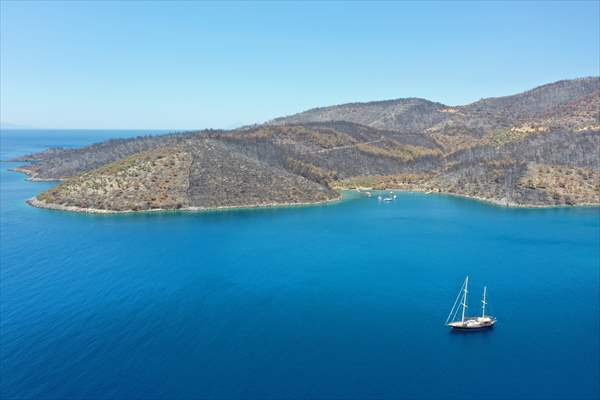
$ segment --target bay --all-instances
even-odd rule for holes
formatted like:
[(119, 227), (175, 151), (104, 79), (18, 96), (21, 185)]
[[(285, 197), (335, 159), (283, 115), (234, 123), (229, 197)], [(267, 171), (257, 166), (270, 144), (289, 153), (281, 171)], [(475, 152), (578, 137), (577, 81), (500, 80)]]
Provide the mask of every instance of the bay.
[[(510, 209), (452, 196), (399, 193), (396, 202), (386, 203), (348, 193), (340, 203), (307, 207), (191, 213), (173, 212), (126, 215), (87, 215), (30, 208), (24, 201), (55, 183), (33, 183), (8, 169), (19, 164), (3, 161), (0, 167), (0, 389), (1, 398), (514, 398), (595, 398), (599, 397), (600, 359), (600, 208)], [(81, 146), (114, 137), (128, 137), (155, 132), (129, 131), (1, 131), (0, 159), (5, 160), (52, 146)], [(489, 311), (499, 319), (494, 330), (468, 334), (453, 334), (443, 324), (465, 275), (471, 278), (471, 313), (478, 313), (482, 285), (488, 285)]]

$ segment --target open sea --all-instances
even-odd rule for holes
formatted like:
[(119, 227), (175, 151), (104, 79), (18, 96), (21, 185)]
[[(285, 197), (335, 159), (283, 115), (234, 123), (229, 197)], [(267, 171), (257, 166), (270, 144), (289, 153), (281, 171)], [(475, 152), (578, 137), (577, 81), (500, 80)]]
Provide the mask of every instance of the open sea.
[[(600, 395), (600, 208), (509, 209), (451, 196), (403, 193), (391, 204), (350, 194), (340, 203), (307, 207), (191, 213), (173, 212), (126, 215), (88, 215), (37, 209), (23, 201), (54, 184), (26, 182), (24, 175), (7, 171), (18, 164), (2, 161), (0, 168), (0, 397), (4, 399), (135, 399), (215, 398), (388, 399), (597, 399)], [(143, 131), (57, 131), (2, 130), (0, 160), (56, 146), (80, 146), (109, 138), (147, 134)], [(471, 314), (479, 313), (482, 285), (488, 286), (489, 311), (499, 319), (491, 331), (456, 334), (443, 325), (466, 274), (470, 276)]]

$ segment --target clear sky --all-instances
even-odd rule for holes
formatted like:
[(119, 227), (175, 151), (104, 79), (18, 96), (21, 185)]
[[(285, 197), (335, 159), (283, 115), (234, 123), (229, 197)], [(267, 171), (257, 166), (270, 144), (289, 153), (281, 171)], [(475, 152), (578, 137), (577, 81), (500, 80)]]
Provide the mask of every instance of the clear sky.
[(1, 1), (1, 105), (1, 122), (48, 128), (137, 128), (158, 129), (227, 128), (262, 121), (318, 106), (404, 97), (422, 97), (452, 105), (465, 104), (485, 97), (507, 95), (561, 79), (600, 75), (600, 2), (423, 2), (343, 3), (294, 2), (228, 3), (185, 2), (11, 2)]

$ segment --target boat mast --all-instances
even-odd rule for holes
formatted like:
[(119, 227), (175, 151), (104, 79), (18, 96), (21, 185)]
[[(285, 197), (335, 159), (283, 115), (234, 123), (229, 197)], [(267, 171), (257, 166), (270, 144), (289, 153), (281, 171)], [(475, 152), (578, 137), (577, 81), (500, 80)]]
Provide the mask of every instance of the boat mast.
[(462, 318), (461, 320), (464, 324), (465, 316), (465, 311), (467, 307), (468, 309), (467, 303), (468, 283), (468, 275), (465, 280), (464, 292), (462, 306)]
[(482, 302), (482, 317), (485, 317), (485, 308), (487, 303), (486, 300), (486, 286), (484, 286)]

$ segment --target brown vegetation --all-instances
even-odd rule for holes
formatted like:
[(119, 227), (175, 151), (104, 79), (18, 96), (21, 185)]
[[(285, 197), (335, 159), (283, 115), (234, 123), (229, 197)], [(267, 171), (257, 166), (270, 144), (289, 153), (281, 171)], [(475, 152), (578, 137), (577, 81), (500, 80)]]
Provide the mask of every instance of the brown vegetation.
[(36, 161), (20, 170), (42, 179), (69, 178), (64, 183), (38, 196), (46, 203), (106, 210), (139, 210), (192, 207), (207, 208), (320, 202), (338, 198), (333, 190), (356, 187), (391, 188), (452, 193), (490, 200), (509, 205), (553, 205), (598, 203), (600, 171), (600, 81), (597, 77), (558, 82), (512, 96), (484, 99), (468, 105), (452, 107), (415, 98), (367, 103), (356, 103), (316, 109), (256, 126), (230, 131), (206, 131), (109, 141), (78, 149), (54, 149), (21, 158)]

